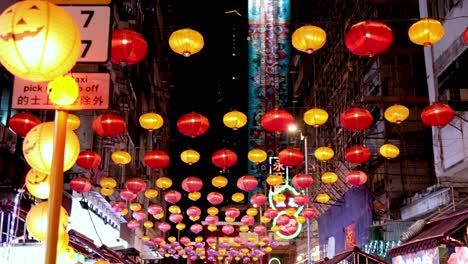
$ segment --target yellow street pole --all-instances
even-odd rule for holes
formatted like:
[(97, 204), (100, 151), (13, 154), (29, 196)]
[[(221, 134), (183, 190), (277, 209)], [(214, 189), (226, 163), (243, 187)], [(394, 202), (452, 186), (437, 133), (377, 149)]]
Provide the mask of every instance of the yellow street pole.
[(60, 223), (60, 211), (62, 203), (63, 187), (64, 157), (65, 152), (66, 134), (68, 112), (63, 110), (55, 110), (55, 117), (54, 130), (53, 151), (50, 178), (51, 176), (50, 185), (50, 193), (48, 201), (48, 222), (46, 238), (46, 245), (45, 264), (56, 264), (57, 251)]

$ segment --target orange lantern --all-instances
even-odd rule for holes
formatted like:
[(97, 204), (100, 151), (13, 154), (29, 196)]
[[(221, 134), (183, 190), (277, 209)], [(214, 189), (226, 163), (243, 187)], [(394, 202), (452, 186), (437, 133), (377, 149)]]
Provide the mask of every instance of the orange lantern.
[(423, 18), (416, 22), (409, 28), (408, 33), (409, 39), (414, 43), (420, 45), (426, 46), (430, 46), (437, 42), (441, 40), (445, 33), (444, 27), (439, 20), (428, 18)]
[(291, 113), (285, 110), (279, 109), (274, 109), (267, 112), (262, 116), (261, 121), (261, 126), (266, 130), (272, 132), (280, 132), (284, 131), (294, 122), (294, 118)]
[(454, 111), (449, 105), (441, 103), (434, 103), (424, 108), (421, 114), (421, 118), (424, 124), (431, 126), (444, 126), (451, 122), (455, 115)]
[(144, 59), (147, 54), (148, 49), (146, 41), (142, 35), (134, 31), (127, 29), (117, 29), (112, 31), (111, 50), (111, 63), (118, 64), (129, 65), (137, 63)]
[(316, 200), (316, 201), (322, 203), (326, 203), (330, 200), (330, 196), (328, 194), (324, 193), (319, 193), (318, 195), (317, 193)]
[(305, 25), (295, 30), (292, 35), (292, 43), (293, 47), (300, 51), (310, 54), (324, 46), (326, 42), (326, 34), (324, 30), (319, 27), (310, 25)]
[(167, 167), (170, 161), (170, 159), (169, 155), (165, 152), (161, 150), (153, 150), (153, 151), (146, 152), (144, 156), (143, 161), (145, 165), (152, 169), (161, 169)]
[(371, 154), (370, 150), (366, 147), (358, 145), (356, 145), (350, 147), (346, 149), (345, 156), (346, 161), (351, 162), (349, 163), (360, 164), (365, 162), (370, 159)]
[(166, 177), (161, 177), (156, 180), (156, 186), (161, 189), (164, 190), (165, 190), (171, 187), (172, 185), (172, 180), (170, 178)]
[(264, 150), (256, 148), (257, 149), (253, 149), (248, 152), (248, 159), (252, 162), (256, 163), (257, 164), (265, 161), (267, 157), (267, 153)]
[(81, 124), (80, 118), (76, 115), (69, 113), (68, 112), (67, 119), (67, 127), (71, 129), (71, 130), (75, 130), (79, 128)]
[(332, 148), (322, 146), (322, 147), (317, 148), (314, 152), (314, 156), (315, 156), (317, 160), (323, 161), (327, 161), (333, 158), (334, 156), (334, 152)]
[[(31, 129), (25, 137), (23, 143), (23, 152), (26, 160), (31, 167), (43, 173), (49, 174), (51, 170), (52, 156), (53, 152), (54, 122), (46, 122), (38, 125)], [(80, 150), (79, 140), (74, 131), (67, 128), (65, 143), (64, 168), (63, 166), (64, 171), (70, 169), (75, 163), (78, 157)]]
[(105, 177), (101, 179), (99, 185), (100, 183), (101, 187), (106, 188), (115, 188), (117, 184), (116, 180), (113, 178), (109, 177)]
[(50, 191), (50, 179), (49, 175), (35, 170), (35, 169), (31, 168), (27, 174), (26, 177), (25, 182), (27, 190), (35, 197), (39, 198), (40, 199), (48, 199)]
[(353, 107), (343, 112), (340, 117), (340, 122), (343, 127), (344, 128), (351, 131), (360, 131), (369, 128), (373, 121), (373, 118), (371, 114), (368, 110), (361, 108), (357, 107)]
[(75, 102), (79, 95), (79, 88), (77, 83), (75, 79), (68, 75), (66, 76), (58, 76), (48, 83), (47, 90), (49, 100), (56, 105), (61, 106), (67, 106), (71, 105)]
[(92, 124), (92, 127), (95, 133), (97, 133), (99, 136), (104, 137), (108, 136), (113, 137), (117, 136), (121, 134), (125, 131), (126, 127), (126, 125), (125, 120), (121, 117), (115, 114), (109, 113), (105, 114), (103, 114), (96, 117)]
[(221, 175), (214, 177), (211, 182), (214, 187), (218, 188), (222, 188), (226, 186), (228, 182), (228, 179), (225, 177)]
[(172, 50), (178, 54), (185, 56), (183, 57), (188, 57), (199, 52), (203, 48), (204, 44), (204, 40), (202, 35), (198, 31), (187, 28), (177, 30), (172, 33), (169, 38), (169, 45)]
[(19, 136), (24, 137), (32, 128), (41, 123), (40, 119), (33, 115), (29, 113), (18, 113), (14, 115), (8, 120), (8, 125), (12, 131), (18, 135)]
[(289, 147), (279, 152), (278, 157), (279, 162), (284, 165), (290, 167), (296, 166), (300, 164), (304, 161), (304, 156), (302, 152), (298, 149), (297, 148)]
[(223, 117), (223, 121), (224, 125), (234, 130), (236, 130), (246, 125), (247, 121), (247, 118), (245, 114), (239, 111), (235, 110), (225, 114)]
[(159, 114), (151, 112), (143, 114), (139, 117), (139, 124), (145, 129), (151, 131), (161, 128), (164, 122), (163, 118)]
[(277, 186), (283, 183), (283, 177), (281, 175), (275, 174), (271, 174), (273, 175), (268, 176), (266, 180), (269, 185), (273, 186)]
[(380, 147), (379, 152), (382, 156), (388, 159), (396, 158), (400, 153), (400, 151), (398, 147), (392, 144), (385, 144)]
[(355, 186), (359, 186), (367, 182), (367, 176), (364, 172), (357, 170), (349, 172), (346, 176), (346, 181), (351, 185)]
[(311, 126), (317, 127), (327, 122), (328, 118), (328, 114), (325, 110), (318, 108), (312, 108), (304, 113), (303, 119), (305, 123)]
[[(44, 241), (47, 232), (48, 218), (48, 201), (45, 201), (33, 206), (29, 211), (26, 217), (26, 226), (29, 233), (36, 239), (40, 241)], [(61, 205), (60, 209), (59, 224), (59, 235), (65, 232), (68, 225), (68, 215), (65, 209)]]
[(195, 112), (191, 112), (180, 117), (177, 122), (177, 127), (180, 133), (190, 137), (195, 137), (199, 136), (203, 134), (208, 130), (209, 126), (209, 120), (203, 115)]
[(321, 179), (323, 183), (331, 184), (337, 181), (338, 177), (339, 176), (335, 173), (329, 171), (322, 174)]
[(386, 120), (390, 122), (399, 124), (408, 118), (409, 114), (409, 109), (406, 107), (402, 105), (398, 104), (394, 104), (386, 109), (384, 113), (384, 116)]
[(222, 169), (226, 169), (236, 164), (237, 160), (237, 155), (234, 151), (227, 149), (224, 148), (217, 151), (213, 153), (211, 159), (213, 164), (218, 167)]
[(76, 165), (82, 168), (87, 169), (93, 169), (99, 166), (101, 162), (101, 158), (99, 154), (91, 150), (85, 150), (80, 152), (76, 161)]
[(180, 156), (181, 160), (185, 163), (189, 165), (191, 165), (199, 161), (200, 157), (200, 153), (192, 149), (188, 149), (184, 151), (180, 154)]
[(347, 33), (345, 37), (345, 44), (348, 49), (354, 54), (360, 56), (366, 56), (371, 57), (382, 53), (388, 49), (391, 44), (393, 40), (393, 36), (392, 31), (388, 26), (381, 22), (375, 21), (364, 21), (353, 25)]
[(8, 7), (0, 16), (0, 54), (0, 63), (10, 72), (14, 75), (23, 79), (35, 82), (50, 81), (69, 72), (75, 64), (80, 55), (81, 45), (81, 40), (80, 31), (73, 18), (62, 8), (47, 1), (35, 1), (30, 0), (18, 2)]
[(111, 158), (114, 162), (120, 165), (124, 165), (130, 163), (130, 162), (132, 158), (130, 154), (128, 152), (124, 151), (116, 151), (112, 153)]

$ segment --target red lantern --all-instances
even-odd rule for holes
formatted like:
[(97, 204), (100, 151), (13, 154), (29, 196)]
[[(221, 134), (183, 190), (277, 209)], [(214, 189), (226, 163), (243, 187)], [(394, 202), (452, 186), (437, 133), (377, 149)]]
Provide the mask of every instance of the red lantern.
[(248, 192), (254, 190), (257, 186), (258, 185), (258, 181), (256, 177), (249, 175), (245, 175), (241, 177), (240, 177), (237, 182), (237, 187), (242, 190)]
[(213, 164), (218, 167), (224, 169), (226, 169), (234, 165), (237, 161), (237, 157), (236, 153), (228, 149), (222, 149), (213, 153), (211, 159)]
[(173, 190), (172, 190), (165, 194), (165, 201), (170, 202), (168, 203), (174, 204), (178, 202), (181, 198), (181, 196), (180, 192)]
[(309, 207), (310, 208), (305, 208), (301, 213), (301, 215), (305, 217), (306, 219), (310, 219), (314, 218), (318, 215), (318, 211), (317, 213), (316, 209)]
[(119, 202), (115, 202), (112, 206), (112, 210), (116, 213), (120, 213), (124, 208), (125, 210), (126, 206), (125, 202), (121, 201), (117, 201)]
[(255, 220), (253, 216), (245, 215), (241, 218), (241, 223), (245, 225), (251, 226), (252, 225), (255, 223)]
[(183, 189), (187, 192), (197, 192), (201, 190), (203, 186), (203, 183), (201, 179), (197, 177), (191, 176), (186, 178), (182, 181), (182, 189)]
[(200, 216), (201, 214), (201, 210), (200, 208), (195, 206), (192, 206), (188, 208), (186, 212), (188, 216), (193, 217)]
[(264, 235), (266, 232), (266, 227), (262, 225), (257, 225), (259, 226), (255, 226), (254, 229), (254, 233), (256, 233), (258, 235)]
[(147, 218), (147, 213), (143, 210), (137, 210), (139, 211), (135, 211), (132, 213), (132, 217), (137, 220), (139, 221), (143, 220)]
[(296, 166), (300, 164), (304, 161), (304, 156), (302, 152), (298, 149), (294, 148), (287, 148), (283, 150), (278, 154), (278, 159), (280, 163), (286, 166), (291, 167)]
[(233, 233), (235, 231), (233, 226), (229, 225), (226, 225), (222, 227), (222, 232), (227, 235), (229, 235)]
[(373, 21), (364, 21), (353, 25), (347, 33), (345, 37), (345, 44), (348, 49), (354, 54), (360, 56), (366, 56), (371, 57), (382, 53), (388, 49), (391, 44), (393, 40), (393, 36), (392, 31), (388, 26), (381, 22)]
[(157, 215), (164, 211), (164, 208), (160, 205), (156, 204), (152, 204), (150, 205), (149, 205), (147, 209), (148, 213), (150, 213), (152, 215)]
[(177, 122), (177, 127), (180, 133), (184, 134), (184, 135), (192, 137), (196, 137), (201, 135), (205, 133), (208, 129), (209, 127), (209, 123), (208, 119), (204, 116), (200, 114), (195, 112), (191, 112), (180, 117)]
[(279, 226), (283, 226), (288, 224), (290, 219), (290, 217), (286, 214), (285, 214), (278, 216), (278, 218), (276, 220), (276, 224)]
[(171, 229), (171, 225), (165, 222), (163, 222), (159, 224), (158, 227), (159, 230), (164, 233), (170, 230)]
[(275, 109), (267, 112), (262, 116), (261, 121), (261, 126), (268, 131), (273, 132), (281, 132), (287, 129), (294, 122), (294, 118), (290, 112), (280, 109)]
[(101, 162), (101, 158), (99, 154), (91, 150), (86, 150), (80, 152), (76, 161), (76, 165), (82, 168), (87, 169), (93, 169), (99, 166)]
[(238, 217), (240, 214), (240, 210), (238, 208), (232, 207), (233, 208), (228, 208), (225, 213), (226, 217), (229, 217), (234, 219)]
[(120, 197), (124, 200), (129, 201), (134, 200), (137, 196), (136, 194), (126, 189), (124, 189), (120, 191)]
[(294, 203), (295, 203), (300, 206), (301, 206), (305, 205), (309, 203), (309, 199), (306, 195), (302, 194), (299, 194), (294, 197)]
[(263, 216), (264, 216), (271, 220), (271, 219), (275, 218), (278, 214), (279, 213), (275, 210), (271, 208), (267, 208), (263, 214)]
[(371, 154), (370, 150), (366, 147), (357, 145), (350, 147), (346, 150), (345, 154), (345, 158), (348, 162), (356, 164), (360, 164), (365, 162), (369, 160)]
[(215, 225), (214, 224), (218, 223), (219, 219), (218, 216), (214, 215), (209, 215), (205, 217), (205, 221), (209, 224)]
[(125, 29), (117, 29), (112, 31), (111, 50), (111, 62), (115, 64), (134, 64), (139, 62), (146, 56), (148, 49), (147, 44), (143, 36), (136, 32), (131, 30)]
[(23, 137), (35, 126), (41, 123), (40, 119), (33, 115), (29, 113), (19, 113), (14, 115), (9, 119), (8, 124), (11, 130), (19, 136)]
[(267, 202), (267, 198), (264, 194), (258, 193), (256, 194), (255, 194), (250, 198), (250, 202), (254, 205), (260, 207), (266, 203)]
[(222, 194), (218, 192), (211, 192), (207, 195), (207, 199), (211, 204), (216, 205), (221, 204), (224, 200), (224, 198)]
[(183, 219), (183, 215), (179, 213), (174, 213), (169, 215), (169, 220), (174, 223), (180, 223)]
[(359, 186), (367, 182), (367, 176), (364, 172), (357, 170), (349, 172), (346, 176), (346, 181), (351, 185), (355, 186)]
[(144, 180), (140, 178), (132, 178), (128, 180), (127, 180), (125, 184), (126, 189), (134, 193), (138, 193), (144, 191), (146, 188), (146, 184)]
[(467, 27), (464, 32), (464, 40), (467, 45), (468, 43), (468, 27)]
[(424, 108), (421, 114), (421, 118), (424, 124), (431, 126), (444, 126), (451, 122), (455, 115), (454, 111), (449, 105), (441, 103), (434, 103)]
[(192, 225), (191, 224), (190, 231), (196, 234), (200, 233), (203, 229), (203, 226), (200, 224), (197, 223)]
[(94, 132), (103, 137), (110, 136), (108, 137), (113, 137), (117, 136), (121, 134), (125, 131), (126, 125), (125, 120), (121, 117), (118, 115), (110, 113), (106, 113), (108, 114), (104, 114), (97, 116), (92, 125)]
[(292, 182), (293, 186), (297, 189), (305, 189), (311, 186), (313, 183), (314, 182), (312, 176), (308, 174), (304, 173), (298, 173), (300, 174), (296, 174), (292, 179)]
[(169, 156), (166, 152), (159, 150), (155, 150), (145, 153), (143, 160), (144, 164), (153, 169), (161, 169), (167, 167), (170, 161), (170, 157)]
[(353, 131), (358, 131), (363, 130), (369, 128), (373, 121), (373, 118), (371, 114), (368, 110), (362, 108), (356, 107), (354, 107), (347, 110), (341, 114), (340, 118), (340, 122), (343, 127), (348, 130)]
[(127, 227), (132, 230), (133, 230), (137, 229), (140, 225), (140, 224), (137, 220), (133, 219), (131, 220), (127, 223)]
[(73, 178), (70, 182), (70, 188), (75, 191), (79, 193), (81, 193), (88, 192), (91, 188), (92, 186), (90, 182), (87, 178), (81, 177), (75, 177), (77, 178)]

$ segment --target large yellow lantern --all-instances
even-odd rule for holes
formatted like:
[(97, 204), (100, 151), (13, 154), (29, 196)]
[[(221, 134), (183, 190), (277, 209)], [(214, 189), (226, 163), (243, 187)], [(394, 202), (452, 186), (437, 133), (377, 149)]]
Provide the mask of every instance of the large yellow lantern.
[(196, 201), (200, 199), (201, 197), (201, 193), (199, 192), (191, 192), (188, 194), (188, 198), (193, 201)]
[(266, 180), (269, 185), (273, 186), (277, 186), (281, 184), (282, 182), (283, 184), (283, 177), (279, 175), (275, 174), (271, 174), (273, 175), (268, 176)]
[(172, 185), (172, 180), (170, 178), (166, 177), (161, 177), (157, 179), (156, 182), (155, 181), (157, 187), (163, 190), (165, 190), (171, 187)]
[[(39, 124), (32, 128), (25, 137), (23, 143), (23, 152), (26, 160), (32, 168), (43, 173), (50, 174), (51, 170), (51, 167), (53, 151), (54, 122), (46, 122)], [(70, 169), (75, 163), (78, 157), (80, 150), (79, 140), (75, 133), (71, 129), (67, 128), (66, 134), (64, 160), (64, 171)]]
[(197, 31), (193, 30), (189, 28), (177, 30), (170, 35), (169, 40), (169, 45), (172, 50), (177, 53), (186, 57), (188, 57), (194, 54), (199, 52), (204, 46), (204, 40), (202, 35)]
[(234, 110), (227, 113), (223, 116), (223, 122), (225, 125), (226, 126), (234, 130), (236, 130), (246, 125), (247, 121), (247, 116), (243, 113), (239, 111), (235, 110)]
[(317, 201), (321, 203), (326, 203), (330, 200), (330, 196), (328, 194), (324, 193), (319, 193), (318, 195), (317, 193), (316, 200)]
[(334, 156), (334, 152), (332, 148), (322, 146), (322, 147), (317, 148), (314, 153), (314, 157), (315, 156), (317, 160), (323, 161), (327, 161), (333, 158)]
[(309, 125), (311, 126), (318, 127), (323, 124), (327, 122), (328, 118), (328, 114), (325, 110), (318, 108), (312, 108), (304, 113), (303, 118), (304, 122)]
[(181, 160), (185, 163), (191, 165), (199, 161), (200, 157), (200, 153), (192, 149), (188, 149), (184, 151), (180, 154), (180, 156)]
[(68, 112), (67, 119), (67, 127), (72, 130), (75, 130), (79, 128), (81, 124), (80, 118), (76, 115), (69, 113)]
[[(32, 207), (29, 211), (26, 217), (26, 226), (29, 233), (36, 239), (40, 241), (44, 241), (47, 232), (48, 218), (49, 218), (48, 211), (48, 201), (44, 201)], [(68, 215), (65, 209), (61, 206), (60, 210), (59, 223), (59, 237), (62, 233), (66, 232), (66, 228), (68, 224)]]
[(248, 152), (248, 159), (252, 162), (253, 162), (257, 164), (263, 162), (267, 159), (267, 154), (264, 150), (260, 149), (253, 149)]
[(139, 117), (139, 122), (141, 126), (142, 127), (147, 130), (152, 131), (161, 128), (164, 122), (163, 118), (159, 114), (151, 112), (143, 114)]
[(390, 122), (399, 124), (403, 121), (407, 119), (409, 115), (409, 109), (406, 107), (402, 105), (398, 104), (394, 104), (386, 109), (384, 113), (384, 116), (386, 120)]
[(132, 158), (130, 154), (128, 152), (124, 151), (116, 151), (112, 153), (111, 158), (114, 162), (120, 165), (124, 165), (130, 163), (130, 162)]
[(221, 175), (217, 176), (212, 179), (212, 184), (213, 186), (218, 188), (222, 188), (226, 186), (228, 182), (228, 179), (225, 177)]
[(336, 182), (338, 178), (337, 174), (333, 172), (329, 171), (324, 173), (323, 173), (321, 177), (321, 181), (324, 183), (331, 184)]
[(426, 46), (430, 46), (437, 42), (441, 40), (445, 33), (444, 27), (438, 20), (429, 18), (422, 18), (422, 19), (412, 24), (408, 31), (408, 35), (410, 40), (414, 43), (420, 45)]
[(81, 38), (79, 29), (71, 16), (62, 8), (47, 1), (37, 1), (28, 0), (17, 2), (6, 9), (0, 16), (0, 58), (0, 62), (9, 72), (18, 77), (35, 82), (49, 81), (70, 71), (80, 56), (81, 44)]
[(231, 198), (233, 201), (238, 203), (243, 201), (245, 199), (245, 195), (243, 193), (237, 192), (235, 193), (231, 196)]
[(398, 147), (392, 144), (385, 144), (380, 147), (379, 152), (382, 156), (388, 159), (396, 158), (400, 153), (400, 151)]
[(75, 102), (78, 97), (79, 93), (79, 88), (77, 83), (75, 79), (68, 75), (62, 76), (57, 77), (48, 83), (47, 90), (49, 100), (58, 106), (67, 106), (71, 105)]
[(35, 197), (39, 198), (40, 199), (46, 199), (49, 197), (50, 191), (50, 179), (49, 175), (35, 170), (35, 169), (31, 168), (27, 174), (26, 177), (25, 182), (27, 190)]
[(324, 46), (326, 42), (326, 34), (324, 30), (319, 27), (314, 26), (310, 25), (305, 25), (295, 30), (292, 35), (292, 45), (298, 50), (310, 54)]

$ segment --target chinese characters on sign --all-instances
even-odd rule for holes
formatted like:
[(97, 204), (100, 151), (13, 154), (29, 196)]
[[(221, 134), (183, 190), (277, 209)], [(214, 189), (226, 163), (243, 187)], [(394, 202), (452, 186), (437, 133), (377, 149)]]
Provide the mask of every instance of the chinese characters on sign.
[[(109, 97), (110, 77), (110, 73), (72, 73), (72, 77), (76, 80), (80, 90), (79, 96), (75, 103), (66, 109), (73, 110), (84, 110), (109, 109)], [(12, 109), (55, 109), (55, 105), (48, 100), (47, 88), (48, 82), (33, 82), (16, 77), (15, 76), (12, 100)]]

